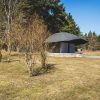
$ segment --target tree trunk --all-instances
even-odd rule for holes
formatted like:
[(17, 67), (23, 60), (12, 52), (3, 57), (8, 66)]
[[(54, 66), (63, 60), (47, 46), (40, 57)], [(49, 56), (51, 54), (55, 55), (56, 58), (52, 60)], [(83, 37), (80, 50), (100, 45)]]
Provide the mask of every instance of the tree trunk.
[(32, 68), (34, 63), (32, 57), (32, 53), (26, 53), (26, 61), (29, 74), (30, 77), (34, 76), (33, 75), (33, 69)]
[(47, 59), (45, 49), (46, 48), (44, 44), (41, 49), (40, 56), (41, 54), (41, 60), (42, 68), (47, 69), (46, 64), (46, 57)]
[(2, 54), (0, 49), (0, 63), (2, 59)]
[(11, 53), (11, 46), (9, 41), (8, 46), (8, 55), (12, 54)]
[(19, 54), (20, 50), (20, 49), (21, 48), (17, 47), (17, 51)]

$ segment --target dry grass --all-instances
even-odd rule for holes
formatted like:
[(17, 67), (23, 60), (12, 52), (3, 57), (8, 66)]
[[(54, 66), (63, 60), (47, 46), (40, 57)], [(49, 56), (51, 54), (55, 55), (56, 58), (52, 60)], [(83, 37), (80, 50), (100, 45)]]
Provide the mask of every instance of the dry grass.
[(54, 65), (54, 67), (46, 73), (42, 75), (30, 78), (28, 75), (27, 69), (22, 57), (17, 57), (14, 53), (12, 57), (15, 59), (20, 59), (20, 61), (16, 62), (6, 63), (4, 62), (0, 63), (0, 100), (100, 100), (100, 59), (78, 58), (48, 58), (48, 63)]
[(92, 56), (100, 56), (100, 51), (83, 51), (84, 54)]

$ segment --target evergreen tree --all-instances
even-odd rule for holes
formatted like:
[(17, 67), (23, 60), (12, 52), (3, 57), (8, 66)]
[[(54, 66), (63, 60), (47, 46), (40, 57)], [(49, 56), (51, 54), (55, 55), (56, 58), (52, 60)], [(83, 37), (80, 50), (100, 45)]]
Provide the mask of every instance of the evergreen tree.
[(96, 49), (100, 50), (100, 35), (98, 35), (97, 38), (98, 44), (97, 42), (98, 47), (97, 45), (98, 48)]
[(25, 23), (30, 22), (29, 21), (34, 13), (36, 13), (41, 17), (43, 18), (45, 23), (48, 27), (49, 31), (51, 31), (53, 33), (57, 32), (64, 31), (74, 34), (78, 35), (79, 33), (80, 35), (80, 30), (78, 26), (76, 24), (71, 14), (68, 15), (65, 11), (65, 9), (63, 5), (63, 4), (60, 3), (60, 0), (17, 0), (17, 3), (15, 13), (14, 11), (15, 16), (19, 16), (19, 13), (22, 17), (22, 23), (24, 23), (23, 25), (25, 25)]
[(98, 42), (100, 42), (100, 35), (98, 35)]
[(63, 30), (69, 33), (75, 34), (76, 35), (80, 35), (81, 31), (80, 33), (80, 29), (75, 22), (71, 14), (69, 13), (67, 17), (67, 23)]
[(100, 36), (96, 36), (98, 35), (94, 32), (88, 31), (90, 32), (86, 34), (85, 33), (84, 38), (89, 42), (85, 44), (84, 47), (86, 50), (92, 50), (92, 51), (96, 50), (100, 50), (100, 42), (98, 38)]
[[(86, 32), (84, 35), (83, 33), (83, 38), (88, 41), (88, 35)], [(88, 42), (87, 43), (83, 45), (83, 47), (86, 51), (88, 48)]]
[(64, 7), (61, 3), (60, 5), (60, 0), (37, 0), (39, 1), (35, 0), (30, 0), (30, 2), (28, 2), (30, 9), (29, 7), (30, 10), (27, 15), (30, 17), (32, 17), (28, 15), (31, 15), (35, 12), (36, 13), (41, 17), (43, 18), (45, 23), (48, 27), (48, 28), (52, 33), (59, 32), (63, 29), (62, 28), (66, 25), (66, 15), (67, 15), (65, 11)]

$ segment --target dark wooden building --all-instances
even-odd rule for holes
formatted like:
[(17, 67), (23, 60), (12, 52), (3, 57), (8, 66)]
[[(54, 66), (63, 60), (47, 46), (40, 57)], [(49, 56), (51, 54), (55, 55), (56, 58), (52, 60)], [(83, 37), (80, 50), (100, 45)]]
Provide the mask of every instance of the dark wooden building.
[(86, 43), (87, 41), (78, 36), (68, 33), (64, 32), (60, 32), (62, 33), (56, 33), (47, 38), (46, 42), (49, 44), (49, 50), (48, 51), (52, 53), (75, 53), (76, 51), (76, 45), (78, 45)]

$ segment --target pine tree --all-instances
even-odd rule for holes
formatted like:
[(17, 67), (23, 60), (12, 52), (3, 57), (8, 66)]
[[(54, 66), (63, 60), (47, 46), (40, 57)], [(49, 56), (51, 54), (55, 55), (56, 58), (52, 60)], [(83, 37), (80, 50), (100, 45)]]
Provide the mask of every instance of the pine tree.
[(53, 33), (62, 31), (62, 29), (66, 24), (67, 22), (66, 17), (67, 15), (64, 8), (63, 4), (60, 4), (60, 0), (21, 0), (18, 6), (19, 12), (22, 11), (24, 15), (24, 21), (29, 22), (29, 21), (34, 13), (36, 13), (45, 20), (44, 21), (44, 22), (47, 26), (50, 32), (51, 31)]
[(100, 50), (100, 35), (98, 35), (97, 38), (97, 50)]
[(100, 45), (97, 34), (94, 32), (88, 31), (90, 32), (84, 35), (85, 39), (89, 42), (84, 45), (86, 49), (86, 50), (90, 50), (94, 51), (95, 50), (99, 50), (100, 49)]
[(67, 23), (63, 30), (69, 33), (75, 34), (76, 35), (80, 35), (81, 31), (80, 33), (80, 29), (75, 22), (71, 14), (69, 13), (67, 17)]
[[(84, 35), (83, 33), (83, 38), (88, 41), (88, 35), (86, 32)], [(86, 50), (88, 50), (88, 42), (87, 43), (83, 45), (83, 48)]]

